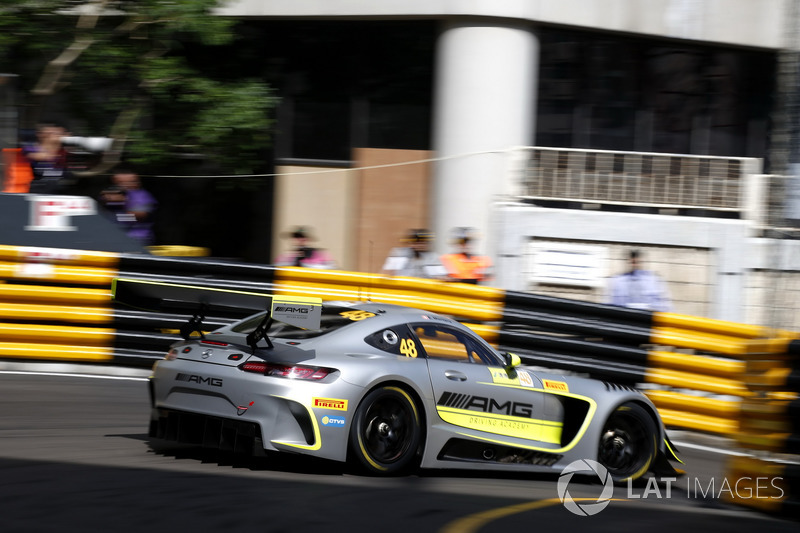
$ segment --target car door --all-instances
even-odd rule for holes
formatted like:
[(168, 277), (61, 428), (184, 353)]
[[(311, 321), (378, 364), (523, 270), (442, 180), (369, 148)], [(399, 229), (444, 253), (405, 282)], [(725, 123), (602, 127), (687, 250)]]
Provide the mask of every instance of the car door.
[(562, 424), (560, 418), (546, 408), (546, 399), (538, 378), (526, 370), (504, 367), (505, 363), (492, 351), (486, 348), (481, 341), (463, 331), (444, 325), (432, 323), (410, 325), (416, 341), (427, 360), (438, 416), (449, 424), (488, 434), (496, 441), (496, 436), (519, 438), (556, 446), (560, 445)]

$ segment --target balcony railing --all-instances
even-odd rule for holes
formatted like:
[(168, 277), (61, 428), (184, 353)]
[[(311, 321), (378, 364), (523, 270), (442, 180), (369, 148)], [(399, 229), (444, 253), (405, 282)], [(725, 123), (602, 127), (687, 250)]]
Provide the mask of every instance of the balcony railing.
[(519, 194), (525, 201), (563, 207), (648, 212), (658, 214), (692, 214), (753, 220), (759, 226), (770, 224), (781, 212), (774, 207), (785, 187), (785, 178), (761, 175), (761, 160), (752, 158), (733, 158), (656, 153), (622, 152), (534, 147), (519, 148), (514, 157), (525, 159), (524, 170), (518, 174)]

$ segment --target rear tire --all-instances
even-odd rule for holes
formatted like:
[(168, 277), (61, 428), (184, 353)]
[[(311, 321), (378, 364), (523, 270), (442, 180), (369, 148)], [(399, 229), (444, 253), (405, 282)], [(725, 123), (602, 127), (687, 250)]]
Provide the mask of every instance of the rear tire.
[(351, 425), (349, 442), (351, 455), (359, 465), (371, 473), (381, 475), (393, 475), (404, 472), (416, 466), (423, 434), (420, 412), (416, 403), (408, 392), (396, 386), (383, 386), (370, 392), (362, 401), (356, 411), (354, 420)]
[(657, 453), (657, 438), (658, 432), (653, 418), (645, 408), (636, 403), (629, 402), (618, 406), (605, 423), (600, 439), (598, 451), (598, 462), (606, 468), (616, 484), (638, 479), (644, 475), (652, 465)]

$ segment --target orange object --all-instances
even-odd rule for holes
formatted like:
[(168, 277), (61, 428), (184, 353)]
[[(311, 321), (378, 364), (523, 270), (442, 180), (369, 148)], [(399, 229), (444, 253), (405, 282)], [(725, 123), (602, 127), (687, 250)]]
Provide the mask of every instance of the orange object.
[(491, 266), (491, 263), (488, 257), (473, 255), (468, 256), (461, 253), (449, 254), (441, 256), (441, 261), (448, 270), (450, 278), (456, 280), (483, 280), (487, 278), (487, 273)]
[(24, 156), (21, 148), (2, 148), (5, 171), (2, 192), (7, 193), (28, 193), (30, 188), (30, 183), (33, 179), (33, 174), (31, 166), (29, 162)]

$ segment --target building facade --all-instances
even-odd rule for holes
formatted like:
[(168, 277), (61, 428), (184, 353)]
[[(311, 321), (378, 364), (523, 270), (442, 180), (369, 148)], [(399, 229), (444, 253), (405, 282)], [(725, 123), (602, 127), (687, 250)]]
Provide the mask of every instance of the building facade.
[[(275, 155), (279, 171), (274, 234), (297, 222), (317, 226), (320, 240), (334, 250), (343, 269), (378, 271), (384, 254), (408, 228), (423, 224), (436, 231), (438, 251), (446, 252), (452, 227), (474, 227), (482, 237), (480, 247), (498, 260), (499, 283), (524, 290), (515, 258), (530, 241), (559, 239), (611, 243), (610, 251), (643, 244), (697, 250), (693, 256), (704, 271), (698, 282), (704, 303), (685, 307), (685, 312), (734, 320), (751, 318), (742, 307), (748, 281), (732, 282), (744, 270), (721, 258), (747, 252), (746, 240), (756, 238), (749, 227), (719, 232), (697, 218), (660, 217), (636, 202), (608, 201), (621, 214), (600, 216), (583, 202), (547, 195), (548, 205), (522, 190), (521, 171), (531, 166), (518, 148), (537, 146), (601, 151), (748, 158), (756, 166), (749, 176), (773, 172), (770, 159), (778, 90), (776, 81), (790, 0), (519, 0), (452, 2), (443, 0), (364, 2), (349, 0), (232, 0), (219, 13), (246, 21), (264, 45), (264, 65), (258, 65), (281, 95)], [(709, 218), (714, 228), (749, 224), (737, 209), (688, 213)], [(329, 203), (308, 198), (332, 183), (348, 193)], [(366, 209), (361, 199), (380, 202), (382, 193), (385, 208)], [(518, 208), (506, 209), (510, 202), (538, 211), (535, 216)], [(741, 235), (742, 248), (730, 247), (731, 235)], [(525, 238), (508, 250), (508, 235)], [(671, 207), (681, 217), (687, 206), (679, 202)], [(633, 224), (645, 232), (620, 231)], [(641, 224), (637, 216), (657, 217)], [(613, 167), (605, 176), (621, 173)], [(303, 209), (304, 200), (316, 207)]]

